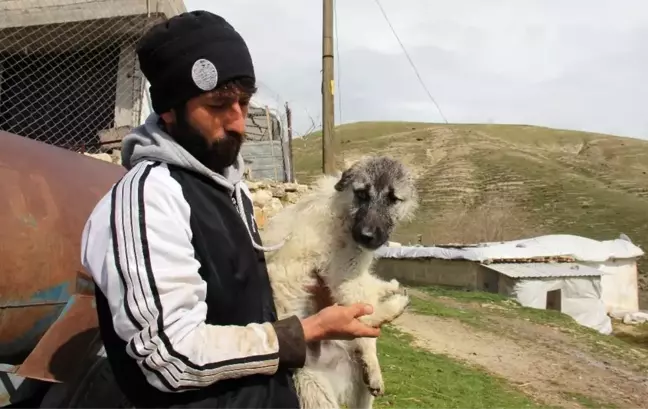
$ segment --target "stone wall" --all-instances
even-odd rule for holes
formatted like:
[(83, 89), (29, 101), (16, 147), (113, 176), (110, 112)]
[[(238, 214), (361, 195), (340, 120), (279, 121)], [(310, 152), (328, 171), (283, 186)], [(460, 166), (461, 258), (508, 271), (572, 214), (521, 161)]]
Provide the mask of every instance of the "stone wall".
[(92, 157), (97, 159), (116, 164), (121, 165), (121, 150), (114, 149), (109, 153), (105, 153), (105, 152), (93, 154), (89, 153), (84, 153), (84, 155)]
[[(288, 204), (294, 203), (306, 192), (310, 189), (309, 186), (296, 183), (284, 183), (269, 181), (265, 181), (245, 180), (248, 186), (253, 200), (256, 221), (259, 228), (263, 228), (267, 220)], [(106, 153), (100, 153), (96, 154), (84, 153), (86, 155), (101, 160), (120, 165), (121, 159), (121, 151), (114, 149), (110, 154)]]
[(255, 218), (260, 229), (262, 230), (268, 219), (278, 212), (285, 206), (296, 202), (302, 195), (310, 190), (309, 186), (296, 183), (282, 183), (266, 181), (246, 181), (251, 193), (252, 199), (254, 204)]

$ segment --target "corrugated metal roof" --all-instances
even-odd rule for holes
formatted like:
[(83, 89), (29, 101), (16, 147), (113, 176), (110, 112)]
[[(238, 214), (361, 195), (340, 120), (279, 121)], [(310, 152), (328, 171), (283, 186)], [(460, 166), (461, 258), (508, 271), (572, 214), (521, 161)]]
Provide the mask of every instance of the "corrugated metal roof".
[(493, 270), (512, 278), (545, 278), (574, 277), (599, 276), (605, 274), (600, 270), (577, 263), (494, 263), (492, 264), (481, 264), (485, 267)]
[(537, 257), (515, 258), (510, 258), (488, 259), (481, 262), (484, 264), (505, 264), (522, 263), (527, 264), (534, 263), (532, 264), (543, 263), (573, 263), (577, 261), (574, 257), (566, 256), (547, 256), (545, 257), (539, 256)]

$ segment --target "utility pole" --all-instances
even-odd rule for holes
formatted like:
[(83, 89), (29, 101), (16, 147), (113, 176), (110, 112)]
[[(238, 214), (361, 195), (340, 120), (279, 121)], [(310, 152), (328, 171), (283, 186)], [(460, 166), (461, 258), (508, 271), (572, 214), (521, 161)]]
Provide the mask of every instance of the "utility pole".
[(334, 131), (335, 120), (334, 113), (334, 57), (333, 34), (334, 13), (333, 10), (333, 0), (323, 0), (323, 31), (322, 64), (322, 123), (323, 127), (322, 140), (322, 153), (323, 173), (330, 175), (334, 175), (337, 171), (336, 167), (337, 143)]
[(289, 181), (293, 182), (295, 181), (294, 168), (293, 144), (292, 121), (292, 112), (287, 101), (286, 101), (285, 106), (287, 125), (288, 146), (290, 162), (289, 163), (290, 176)]

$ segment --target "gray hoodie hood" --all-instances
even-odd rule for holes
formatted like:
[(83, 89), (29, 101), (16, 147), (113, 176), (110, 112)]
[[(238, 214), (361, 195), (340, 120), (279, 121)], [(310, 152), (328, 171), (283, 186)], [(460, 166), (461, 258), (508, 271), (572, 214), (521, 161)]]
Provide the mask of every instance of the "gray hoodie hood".
[(240, 152), (235, 163), (229, 167), (221, 174), (213, 171), (202, 164), (180, 145), (158, 125), (159, 117), (156, 113), (152, 113), (141, 126), (135, 128), (122, 140), (122, 165), (129, 170), (138, 163), (145, 160), (158, 161), (195, 171), (210, 178), (220, 185), (227, 189), (230, 195), (236, 198), (238, 212), (248, 231), (252, 243), (257, 250), (266, 251), (274, 251), (282, 246), (283, 242), (275, 246), (264, 247), (256, 243), (250, 231), (242, 200), (241, 185), (243, 178), (244, 162)]

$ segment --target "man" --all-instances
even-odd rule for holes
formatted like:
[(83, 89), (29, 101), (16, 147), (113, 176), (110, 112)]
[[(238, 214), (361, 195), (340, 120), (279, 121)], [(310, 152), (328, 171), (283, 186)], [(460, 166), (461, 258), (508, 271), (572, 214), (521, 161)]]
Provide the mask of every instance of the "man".
[(128, 172), (100, 201), (87, 221), (82, 238), (82, 263), (95, 279), (98, 317), (106, 353), (120, 388), (135, 407), (236, 407), (295, 408), (299, 406), (290, 371), (304, 365), (306, 344), (320, 340), (378, 336), (379, 330), (364, 326), (355, 318), (371, 312), (371, 305), (331, 306), (304, 320), (294, 317), (277, 321), (263, 253), (247, 188), (242, 180), (243, 162), (240, 153), (249, 101), (256, 90), (253, 64), (244, 40), (223, 18), (202, 10), (179, 15), (151, 29), (136, 47), (141, 68), (151, 85), (150, 94), (155, 113), (123, 140), (122, 161)]

